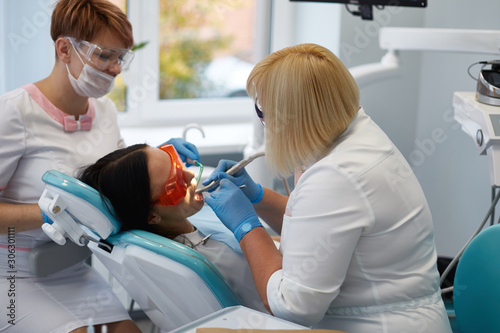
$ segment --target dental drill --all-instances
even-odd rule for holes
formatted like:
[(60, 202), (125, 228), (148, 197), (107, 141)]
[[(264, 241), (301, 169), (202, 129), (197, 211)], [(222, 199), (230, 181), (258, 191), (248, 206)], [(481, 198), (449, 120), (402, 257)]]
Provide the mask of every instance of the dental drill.
[[(235, 174), (249, 164), (255, 159), (257, 158), (265, 155), (265, 152), (258, 152), (242, 160), (226, 171), (227, 175), (233, 175)], [(218, 186), (219, 186), (220, 180), (214, 180), (209, 184), (196, 190), (195, 193), (199, 193), (211, 190)]]

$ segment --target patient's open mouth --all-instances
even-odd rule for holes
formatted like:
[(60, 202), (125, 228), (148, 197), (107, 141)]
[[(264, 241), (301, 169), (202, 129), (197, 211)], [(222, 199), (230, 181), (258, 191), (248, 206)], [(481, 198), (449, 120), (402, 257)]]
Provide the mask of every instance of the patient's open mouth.
[(194, 201), (203, 201), (204, 199), (203, 195), (201, 194), (203, 193), (195, 193), (194, 199), (196, 200)]

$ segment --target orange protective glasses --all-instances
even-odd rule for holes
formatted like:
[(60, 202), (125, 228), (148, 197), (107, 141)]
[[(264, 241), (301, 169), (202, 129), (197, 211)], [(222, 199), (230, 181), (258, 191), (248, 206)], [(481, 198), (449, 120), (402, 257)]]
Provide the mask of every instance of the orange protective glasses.
[(169, 177), (165, 185), (165, 193), (157, 200), (152, 205), (169, 206), (178, 204), (186, 195), (187, 191), (187, 181), (185, 177), (184, 170), (184, 165), (181, 158), (173, 146), (174, 145), (167, 144), (157, 147), (169, 155), (172, 162), (172, 166)]

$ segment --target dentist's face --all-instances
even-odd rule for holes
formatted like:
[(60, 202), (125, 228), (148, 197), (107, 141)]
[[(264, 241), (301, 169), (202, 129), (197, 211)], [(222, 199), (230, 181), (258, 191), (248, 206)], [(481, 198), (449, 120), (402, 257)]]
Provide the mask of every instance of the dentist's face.
[[(148, 158), (148, 170), (150, 179), (151, 197), (153, 203), (165, 194), (166, 186), (171, 178), (172, 170), (174, 167), (171, 156), (158, 148), (148, 147), (146, 151)], [(155, 208), (165, 219), (186, 218), (198, 212), (204, 206), (204, 199), (202, 193), (194, 193), (197, 186), (194, 173), (184, 169), (184, 176), (186, 180), (186, 194), (177, 204), (169, 206), (164, 206), (156, 205)]]

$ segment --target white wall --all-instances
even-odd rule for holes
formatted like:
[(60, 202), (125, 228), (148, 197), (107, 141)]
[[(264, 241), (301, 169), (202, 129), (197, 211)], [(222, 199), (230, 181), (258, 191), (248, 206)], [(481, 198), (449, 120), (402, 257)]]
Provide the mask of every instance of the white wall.
[(328, 48), (333, 52), (337, 53), (340, 43), (341, 19), (341, 7), (337, 5), (329, 3), (321, 3), (313, 2), (309, 3), (297, 2), (292, 2), (288, 0), (273, 0), (272, 12), (274, 13), (272, 21), (271, 52), (293, 45), (303, 43), (315, 43)]
[[(52, 6), (55, 0), (32, 0), (28, 1), (8, 0), (2, 0), (2, 4), (0, 7), (0, 23), (2, 31), (0, 44), (4, 44), (0, 48), (4, 66), (2, 76), (3, 85), (0, 88), (0, 93), (14, 89), (22, 85), (38, 81), (49, 75), (53, 67), (55, 57), (53, 48), (47, 48), (47, 45), (51, 45), (52, 41), (50, 37), (50, 18), (52, 10)], [(3, 14), (8, 12), (8, 16)]]

